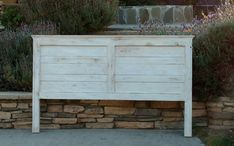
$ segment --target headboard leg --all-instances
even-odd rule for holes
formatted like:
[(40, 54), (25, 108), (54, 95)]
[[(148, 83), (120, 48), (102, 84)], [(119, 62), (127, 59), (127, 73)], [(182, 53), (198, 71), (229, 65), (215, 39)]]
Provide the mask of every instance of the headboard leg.
[(32, 115), (33, 113), (32, 117), (33, 115), (32, 122), (32, 133), (39, 133), (40, 131), (40, 100), (37, 96), (36, 98), (34, 97), (33, 96), (33, 100), (32, 105), (33, 103), (32, 109), (33, 107), (32, 111), (33, 109)]

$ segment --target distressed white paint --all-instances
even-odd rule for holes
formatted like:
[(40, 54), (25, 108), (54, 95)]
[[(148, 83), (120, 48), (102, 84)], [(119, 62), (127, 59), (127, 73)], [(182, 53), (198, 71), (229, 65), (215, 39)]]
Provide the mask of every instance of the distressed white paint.
[(185, 101), (185, 136), (189, 137), (192, 136), (192, 48), (191, 48), (193, 36), (145, 36), (141, 35), (121, 36), (94, 36), (33, 36), (34, 44), (34, 53), (33, 86), (33, 132), (39, 132), (40, 127), (39, 123), (40, 117), (39, 107), (40, 99), (56, 99), (109, 100), (119, 100), (168, 101)]

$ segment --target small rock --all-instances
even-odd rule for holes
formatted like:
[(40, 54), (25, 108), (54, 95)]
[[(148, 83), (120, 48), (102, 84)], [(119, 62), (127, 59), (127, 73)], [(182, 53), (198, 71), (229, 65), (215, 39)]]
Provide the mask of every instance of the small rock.
[(86, 123), (85, 126), (86, 124), (86, 128), (97, 129), (112, 129), (114, 127), (114, 123)]
[(71, 113), (79, 113), (84, 111), (85, 110), (83, 106), (73, 105), (65, 105), (64, 108), (64, 112)]

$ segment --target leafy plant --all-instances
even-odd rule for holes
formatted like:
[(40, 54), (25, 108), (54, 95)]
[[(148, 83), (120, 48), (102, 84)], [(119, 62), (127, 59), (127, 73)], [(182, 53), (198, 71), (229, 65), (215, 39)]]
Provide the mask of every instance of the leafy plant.
[(3, 26), (7, 28), (15, 28), (20, 26), (24, 20), (23, 14), (22, 16), (19, 9), (20, 8), (14, 7), (6, 7), (4, 10), (2, 15), (0, 15), (0, 21)]
[[(24, 15), (32, 14), (33, 18), (30, 20), (35, 20), (41, 19), (50, 20), (59, 25), (62, 34), (86, 34), (84, 33), (99, 31), (103, 29), (112, 22), (115, 17), (117, 5), (117, 1), (115, 0), (110, 1), (108, 0), (53, 0), (47, 1), (49, 0), (24, 0), (23, 5), (24, 11), (25, 11)], [(26, 17), (29, 18), (31, 17)]]

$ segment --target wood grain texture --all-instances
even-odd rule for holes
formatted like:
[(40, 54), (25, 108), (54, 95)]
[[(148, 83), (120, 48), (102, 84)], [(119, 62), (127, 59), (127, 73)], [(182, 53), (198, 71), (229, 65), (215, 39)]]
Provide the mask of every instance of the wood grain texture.
[(48, 36), (33, 36), (34, 44), (33, 95), (33, 132), (39, 132), (40, 127), (39, 123), (40, 117), (39, 109), (40, 99), (60, 99), (105, 100), (123, 100), (156, 101), (185, 101), (185, 112), (184, 116), (185, 136), (192, 136), (192, 48), (191, 48), (193, 36), (141, 36), (139, 35), (127, 36)]

